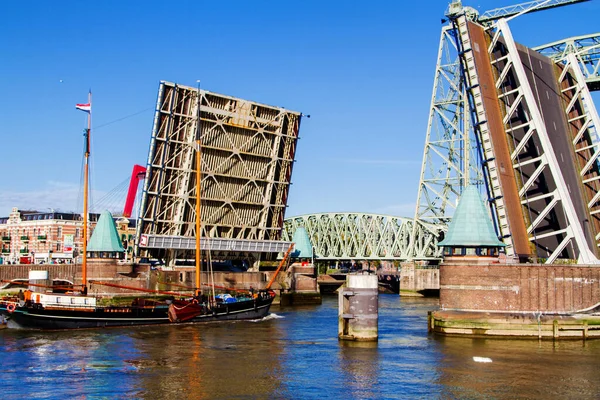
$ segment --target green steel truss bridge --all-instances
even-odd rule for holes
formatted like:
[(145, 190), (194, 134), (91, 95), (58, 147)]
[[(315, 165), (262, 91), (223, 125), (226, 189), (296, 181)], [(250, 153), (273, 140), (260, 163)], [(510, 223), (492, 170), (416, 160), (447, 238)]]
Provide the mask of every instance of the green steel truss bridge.
[(314, 248), (314, 255), (320, 260), (348, 260), (352, 259), (363, 260), (426, 260), (439, 258), (438, 239), (444, 227), (419, 221), (415, 224), (413, 219), (379, 214), (357, 213), (341, 213), (332, 212), (297, 216), (285, 219), (282, 240), (291, 241), (293, 234), (298, 227), (305, 227)]

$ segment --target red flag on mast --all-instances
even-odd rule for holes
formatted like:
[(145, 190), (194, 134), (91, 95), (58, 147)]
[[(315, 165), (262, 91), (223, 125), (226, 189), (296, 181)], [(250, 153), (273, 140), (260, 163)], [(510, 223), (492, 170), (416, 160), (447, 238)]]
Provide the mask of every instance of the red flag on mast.
[(85, 103), (87, 104), (76, 104), (76, 109), (83, 110), (81, 111), (87, 112), (91, 112), (91, 104), (89, 103)]

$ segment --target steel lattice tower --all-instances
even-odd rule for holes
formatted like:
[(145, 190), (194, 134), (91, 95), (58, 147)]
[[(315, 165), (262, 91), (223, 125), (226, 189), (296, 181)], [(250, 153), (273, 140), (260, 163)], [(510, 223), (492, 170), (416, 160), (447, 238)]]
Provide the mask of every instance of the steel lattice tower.
[(442, 28), (416, 210), (414, 219), (445, 225), (451, 219), (458, 197), (466, 185), (479, 184), (484, 188), (498, 236), (507, 244), (507, 254), (518, 258), (541, 257), (552, 263), (558, 258), (577, 259), (581, 262), (596, 263), (598, 256), (597, 244), (600, 237), (600, 178), (597, 128), (600, 124), (589, 90), (598, 86), (598, 44), (593, 36), (577, 38), (539, 48), (548, 58), (515, 42), (506, 19), (528, 12), (575, 3), (583, 0), (552, 0), (531, 2), (489, 11), (481, 15), (471, 7), (463, 7), (459, 0), (451, 3), (447, 13), (450, 23)]

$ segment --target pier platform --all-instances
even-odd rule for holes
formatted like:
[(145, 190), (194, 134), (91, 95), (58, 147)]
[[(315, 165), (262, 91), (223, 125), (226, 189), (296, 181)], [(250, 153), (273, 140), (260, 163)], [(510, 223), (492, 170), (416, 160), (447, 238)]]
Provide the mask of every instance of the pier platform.
[(554, 315), (535, 313), (500, 313), (478, 312), (448, 311), (428, 312), (428, 331), (433, 333), (454, 336), (512, 338), (535, 339), (575, 339), (579, 340), (584, 339), (600, 338), (600, 315), (581, 314), (565, 315)]

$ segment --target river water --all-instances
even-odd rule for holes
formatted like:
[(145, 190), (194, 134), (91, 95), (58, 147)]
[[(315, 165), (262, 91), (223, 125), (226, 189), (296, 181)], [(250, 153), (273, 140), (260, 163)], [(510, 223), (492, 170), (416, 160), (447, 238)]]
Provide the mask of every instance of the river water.
[[(438, 299), (401, 298), (395, 295), (380, 295), (379, 341), (375, 343), (344, 343), (337, 340), (337, 297), (325, 297), (322, 305), (284, 308), (273, 306), (271, 315), (264, 320), (209, 324), (46, 332), (0, 330), (0, 397), (7, 399), (99, 398), (196, 399), (426, 399), (545, 399), (558, 398), (591, 399), (600, 398), (600, 341), (539, 342), (535, 340), (516, 341), (434, 337), (428, 334), (426, 312), (438, 308)], [(472, 357), (487, 357), (493, 361), (485, 363), (475, 362)]]

